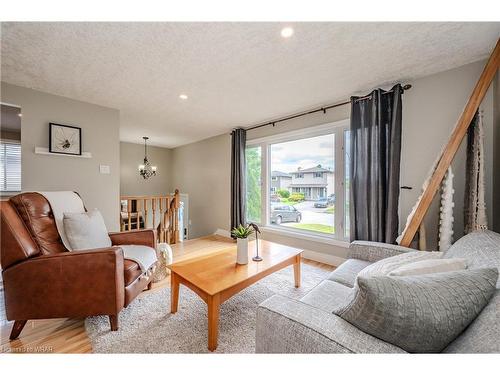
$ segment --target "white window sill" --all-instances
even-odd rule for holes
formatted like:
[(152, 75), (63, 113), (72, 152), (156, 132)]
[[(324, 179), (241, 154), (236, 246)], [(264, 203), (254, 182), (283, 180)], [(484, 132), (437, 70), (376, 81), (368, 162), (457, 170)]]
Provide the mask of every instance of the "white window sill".
[(344, 241), (337, 239), (330, 237), (332, 236), (318, 234), (308, 233), (301, 231), (290, 229), (285, 229), (275, 226), (267, 225), (269, 226), (261, 226), (260, 228), (265, 234), (265, 232), (282, 235), (288, 237), (300, 239), (317, 242), (345, 248), (348, 248), (350, 244), (348, 241)]

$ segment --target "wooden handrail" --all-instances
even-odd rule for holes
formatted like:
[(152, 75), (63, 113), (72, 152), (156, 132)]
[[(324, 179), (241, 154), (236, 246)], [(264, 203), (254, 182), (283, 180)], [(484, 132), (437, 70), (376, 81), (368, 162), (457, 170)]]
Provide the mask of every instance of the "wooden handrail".
[(121, 196), (121, 202), (126, 202), (126, 211), (122, 205), (120, 212), (120, 231), (129, 231), (134, 229), (147, 228), (151, 228), (157, 231), (157, 241), (174, 244), (179, 242), (179, 219), (180, 197), (179, 191), (177, 188), (173, 194), (167, 195), (137, 196)]
[(500, 66), (500, 39), (498, 39), (495, 47), (457, 123), (444, 150), (424, 192), (417, 203), (417, 206), (407, 227), (405, 228), (400, 245), (409, 247), (413, 239), (440, 186), (443, 179), (462, 141), (465, 136), (475, 114), (498, 70)]

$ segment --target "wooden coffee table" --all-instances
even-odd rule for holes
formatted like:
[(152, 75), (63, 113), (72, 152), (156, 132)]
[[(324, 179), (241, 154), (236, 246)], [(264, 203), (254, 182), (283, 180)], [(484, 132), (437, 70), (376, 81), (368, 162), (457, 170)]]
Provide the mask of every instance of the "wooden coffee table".
[(219, 308), (222, 303), (240, 291), (267, 276), (290, 265), (294, 266), (294, 275), (295, 287), (300, 287), (300, 270), (302, 250), (259, 239), (259, 253), (263, 259), (260, 263), (251, 260), (255, 253), (255, 241), (249, 241), (249, 263), (245, 265), (236, 265), (236, 244), (230, 245), (226, 248), (218, 251), (206, 253), (201, 250), (199, 256), (193, 256), (188, 259), (175, 262), (168, 266), (171, 271), (171, 313), (176, 313), (178, 308), (179, 292), (179, 285), (183, 284), (198, 294), (208, 307), (208, 350), (213, 351), (217, 348), (219, 315)]

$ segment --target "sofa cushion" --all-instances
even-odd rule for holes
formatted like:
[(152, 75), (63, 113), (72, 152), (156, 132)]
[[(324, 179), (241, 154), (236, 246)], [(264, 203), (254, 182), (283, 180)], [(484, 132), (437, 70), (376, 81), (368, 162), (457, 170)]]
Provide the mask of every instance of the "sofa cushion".
[(356, 278), (359, 272), (363, 269), (372, 264), (371, 262), (357, 259), (349, 259), (344, 262), (338, 267), (329, 275), (328, 280), (337, 282), (342, 284), (350, 288), (354, 286)]
[(335, 313), (365, 332), (397, 346), (409, 352), (440, 352), (468, 326), (488, 303), (495, 291), (498, 274), (497, 268), (487, 268), (422, 275), (397, 277), (387, 276), (364, 277), (360, 274), (357, 280), (356, 295), (351, 303), (342, 308), (334, 310)]
[(328, 280), (324, 280), (302, 298), (300, 301), (325, 311), (330, 312), (339, 307), (346, 305), (354, 296), (353, 289), (342, 284)]
[(487, 306), (483, 309), (479, 315), (456, 340), (451, 343), (444, 351), (447, 353), (500, 353), (500, 290), (497, 290)]
[(127, 259), (124, 259), (124, 282), (125, 286), (129, 285), (137, 279), (142, 273), (139, 265), (135, 261)]
[[(466, 258), (468, 268), (473, 268), (496, 267), (500, 272), (500, 234), (487, 230), (483, 231), (475, 231), (463, 237), (453, 244), (444, 254), (444, 258)], [(497, 284), (497, 288), (500, 288), (500, 279)]]

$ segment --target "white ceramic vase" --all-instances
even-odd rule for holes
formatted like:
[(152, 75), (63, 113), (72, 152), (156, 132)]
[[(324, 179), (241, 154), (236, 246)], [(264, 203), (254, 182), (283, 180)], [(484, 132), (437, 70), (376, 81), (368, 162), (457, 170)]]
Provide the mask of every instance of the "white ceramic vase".
[(248, 263), (248, 238), (238, 238), (237, 241), (237, 264), (243, 265)]

